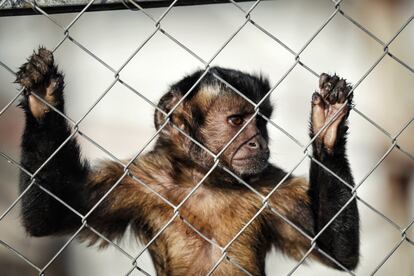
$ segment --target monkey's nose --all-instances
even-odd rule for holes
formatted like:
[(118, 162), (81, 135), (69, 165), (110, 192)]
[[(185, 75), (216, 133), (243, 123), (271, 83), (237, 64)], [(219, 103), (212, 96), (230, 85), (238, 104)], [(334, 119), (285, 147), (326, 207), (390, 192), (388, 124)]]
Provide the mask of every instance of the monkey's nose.
[(263, 150), (267, 148), (267, 143), (264, 138), (260, 135), (256, 135), (256, 136), (251, 139), (251, 140), (246, 143), (246, 147), (250, 150), (259, 151)]
[(252, 141), (248, 143), (248, 146), (252, 149), (258, 149), (259, 147), (258, 143), (254, 141)]

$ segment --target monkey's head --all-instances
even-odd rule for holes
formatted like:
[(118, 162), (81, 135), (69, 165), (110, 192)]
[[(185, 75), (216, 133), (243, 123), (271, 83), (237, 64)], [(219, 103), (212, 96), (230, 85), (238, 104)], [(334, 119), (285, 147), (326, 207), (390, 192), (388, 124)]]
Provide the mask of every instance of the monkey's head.
[[(228, 83), (252, 102), (259, 103), (270, 89), (269, 81), (260, 76), (254, 76), (238, 71), (214, 67), (196, 84), (204, 72), (200, 71), (186, 77), (172, 86), (170, 90), (161, 98), (158, 107), (168, 113), (177, 105), (170, 117), (171, 124), (164, 124), (165, 116), (158, 109), (155, 113), (155, 125), (157, 129), (163, 127), (160, 133), (159, 145), (167, 146), (173, 155), (179, 155), (190, 159), (198, 165), (206, 169), (211, 168), (214, 162), (214, 157), (180, 132), (183, 131), (200, 143), (210, 151), (215, 154), (222, 152), (219, 159), (225, 166), (240, 176), (250, 176), (260, 173), (267, 167), (269, 155), (268, 140), (268, 133), (265, 120), (260, 116), (254, 116), (256, 111), (253, 105), (227, 85)], [(273, 109), (268, 98), (260, 104), (259, 112), (270, 118)], [(183, 101), (179, 100), (192, 89)], [(239, 134), (233, 141), (233, 138), (238, 132)]]

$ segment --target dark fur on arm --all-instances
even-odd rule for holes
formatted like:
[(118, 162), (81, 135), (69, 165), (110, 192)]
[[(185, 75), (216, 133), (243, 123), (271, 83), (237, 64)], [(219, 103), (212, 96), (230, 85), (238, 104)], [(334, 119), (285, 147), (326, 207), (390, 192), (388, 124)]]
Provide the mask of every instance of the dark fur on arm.
[[(71, 134), (71, 130), (64, 118), (36, 98), (34, 94), (40, 97), (60, 111), (64, 113), (64, 104), (63, 95), (64, 81), (63, 76), (58, 70), (54, 63), (54, 59), (52, 53), (41, 47), (38, 52), (33, 54), (20, 68), (16, 81), (22, 86), (24, 95), (19, 105), (24, 110), (26, 122), (21, 144), (21, 165), (31, 173), (36, 172)], [(88, 166), (80, 161), (80, 151), (77, 142), (72, 137), (58, 152), (35, 176), (35, 183), (22, 198), (22, 211), (23, 223), (28, 233), (34, 236), (42, 236), (65, 231), (70, 231), (81, 220), (73, 212), (39, 188), (41, 186), (53, 193), (81, 213), (84, 209), (83, 188), (88, 172)], [(30, 176), (23, 172), (20, 176), (20, 190), (23, 191), (32, 181)]]
[[(315, 244), (344, 267), (340, 266), (316, 250), (312, 251), (312, 256), (332, 267), (338, 269), (345, 268), (351, 270), (356, 268), (359, 258), (359, 218), (356, 200), (351, 201), (331, 223), (331, 220), (352, 197), (351, 189), (337, 178), (314, 161), (312, 160), (310, 170), (310, 183), (296, 178), (292, 178), (279, 188), (272, 197), (272, 202), (280, 213), (306, 233), (307, 237), (279, 218), (275, 226), (279, 236), (284, 238), (277, 240), (277, 246), (289, 255), (299, 259), (311, 248), (311, 239), (323, 229)], [(341, 106), (345, 103), (347, 93), (350, 89), (348, 84), (344, 80), (337, 77), (323, 74), (320, 83), (321, 93), (315, 92), (312, 99), (312, 109), (310, 134), (311, 138), (321, 130), (319, 136), (313, 141), (313, 158), (326, 167), (351, 186), (355, 186), (346, 153), (346, 133), (348, 128), (346, 122), (351, 106), (351, 97), (343, 110)], [(321, 128), (332, 118), (332, 123), (325, 130)], [(338, 117), (332, 117), (337, 111)], [(285, 203), (277, 205), (281, 201)], [(329, 222), (328, 228), (324, 229)]]
[[(48, 190), (82, 215), (86, 214), (122, 176), (124, 171), (122, 166), (113, 162), (107, 162), (99, 167), (91, 169), (86, 161), (82, 160), (79, 146), (75, 138), (71, 137), (72, 131), (65, 118), (37, 99), (33, 94), (37, 95), (63, 113), (64, 109), (63, 88), (63, 76), (58, 70), (54, 63), (52, 53), (41, 47), (38, 52), (32, 55), (26, 63), (22, 65), (17, 75), (17, 82), (21, 84), (24, 89), (24, 96), (20, 104), (25, 113), (26, 123), (22, 139), (21, 163), (23, 167), (32, 173), (36, 171), (48, 160), (48, 161), (35, 176), (35, 183), (22, 198), (22, 217), (24, 226), (30, 235), (39, 236), (70, 233), (79, 228), (82, 223), (82, 218), (63, 204), (41, 189), (40, 186)], [(90, 215), (87, 219), (87, 223), (97, 228), (111, 238), (120, 236), (134, 217), (133, 206), (127, 205), (131, 202), (139, 204), (139, 200), (129, 202), (120, 200), (119, 197), (127, 198), (135, 195), (136, 187), (127, 183), (124, 177), (115, 189)], [(26, 189), (33, 181), (26, 173), (22, 172), (20, 178), (20, 191)], [(64, 143), (65, 143), (49, 161), (48, 159)]]
[[(40, 189), (37, 185), (40, 185), (53, 193), (72, 207), (79, 212), (83, 212), (85, 208), (83, 195), (84, 185), (88, 172), (88, 165), (83, 163), (80, 159), (80, 151), (76, 140), (71, 138), (60, 150), (39, 172), (36, 176), (36, 184), (23, 196), (22, 203), (22, 213), (24, 226), (29, 233), (34, 236), (42, 236), (56, 233), (64, 231), (71, 231), (75, 226), (80, 225), (81, 219), (65, 206)], [(46, 115), (41, 122), (37, 121), (29, 112), (26, 112), (26, 126), (22, 140), (22, 147), (21, 160), (22, 166), (31, 172), (35, 172), (71, 134), (70, 128), (61, 116), (53, 112)], [(29, 176), (22, 172), (20, 178), (20, 189), (24, 190), (31, 181)]]
[[(349, 204), (332, 222), (317, 239), (317, 245), (323, 250), (338, 261), (348, 269), (353, 269), (357, 266), (359, 258), (359, 218), (356, 200), (355, 198)], [(310, 184), (309, 195), (311, 199), (311, 206), (314, 218), (314, 231), (316, 235), (339, 211), (350, 199), (352, 195), (350, 188), (343, 183), (330, 173), (313, 161), (312, 160), (310, 171)], [(324, 148), (320, 151), (314, 150), (314, 158), (323, 164), (350, 185), (354, 186), (354, 182), (346, 155), (345, 150), (347, 126), (342, 122), (338, 131), (339, 136), (332, 153), (330, 153)]]
[[(115, 188), (94, 210), (87, 219), (87, 223), (111, 239), (120, 238), (131, 221), (138, 218), (137, 207), (141, 202), (137, 185), (132, 184), (127, 177), (121, 179), (124, 172), (123, 167), (119, 164), (108, 161), (93, 169), (81, 159), (79, 146), (75, 138), (71, 138), (39, 172), (36, 178), (36, 183), (22, 198), (22, 213), (23, 223), (30, 236), (41, 236), (72, 233), (82, 225), (82, 218), (37, 186), (40, 185), (58, 197), (82, 215), (87, 214), (104, 195), (117, 183)], [(71, 134), (71, 130), (63, 118), (56, 113), (52, 112), (44, 117), (41, 122), (34, 120), (28, 115), (22, 142), (22, 165), (31, 172), (35, 172)], [(21, 173), (20, 182), (20, 191), (24, 190), (31, 182), (30, 177), (24, 173)], [(82, 238), (88, 238), (92, 244), (97, 241), (97, 237), (87, 232), (82, 232)], [(128, 200), (131, 196), (136, 200)]]
[[(329, 172), (312, 160), (310, 170), (310, 184), (309, 195), (311, 199), (311, 207), (314, 218), (314, 231), (316, 235), (323, 229), (322, 233), (316, 240), (318, 246), (348, 269), (353, 269), (357, 266), (359, 258), (359, 218), (356, 200), (349, 201), (352, 197), (352, 192), (350, 188)], [(310, 134), (311, 138), (320, 132), (313, 144), (313, 157), (325, 166), (353, 188), (354, 183), (346, 153), (347, 118), (351, 109), (352, 94), (348, 97), (351, 86), (344, 80), (335, 75), (322, 74), (319, 83), (320, 93), (315, 92), (312, 97), (312, 110)], [(331, 223), (331, 219), (347, 204), (348, 204)], [(323, 125), (330, 123), (324, 130)], [(324, 228), (330, 222), (328, 228)]]

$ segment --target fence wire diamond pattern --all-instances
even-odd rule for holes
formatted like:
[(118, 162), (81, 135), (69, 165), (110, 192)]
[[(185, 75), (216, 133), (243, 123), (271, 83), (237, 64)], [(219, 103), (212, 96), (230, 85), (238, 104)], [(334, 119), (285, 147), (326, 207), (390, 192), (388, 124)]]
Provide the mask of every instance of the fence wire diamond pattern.
[[(215, 52), (208, 61), (202, 58), (164, 29), (162, 25), (163, 20), (177, 4), (178, 0), (173, 1), (157, 19), (152, 16), (135, 1), (122, 1), (132, 10), (142, 13), (152, 21), (154, 27), (152, 32), (131, 54), (118, 69), (105, 62), (71, 35), (71, 29), (95, 1), (91, 0), (74, 18), (67, 26), (63, 26), (36, 4), (36, 1), (27, 1), (37, 13), (42, 15), (55, 25), (61, 29), (62, 37), (59, 43), (52, 49), (54, 53), (64, 42), (69, 41), (78, 47), (113, 73), (113, 80), (79, 120), (75, 121), (52, 106), (40, 97), (35, 95), (38, 99), (66, 119), (73, 128), (73, 132), (35, 172), (28, 171), (4, 152), (0, 152), (0, 156), (29, 176), (31, 180), (30, 184), (0, 216), (0, 221), (16, 206), (26, 192), (36, 186), (76, 214), (81, 222), (81, 226), (43, 267), (38, 266), (6, 242), (0, 238), (0, 244), (14, 254), (23, 260), (41, 275), (45, 275), (46, 270), (78, 235), (86, 227), (112, 246), (131, 261), (130, 269), (126, 269), (125, 274), (129, 275), (135, 270), (145, 275), (151, 275), (137, 264), (138, 259), (175, 219), (180, 219), (201, 237), (213, 246), (220, 250), (221, 256), (211, 268), (208, 275), (212, 275), (221, 262), (229, 262), (240, 270), (241, 274), (252, 275), (237, 262), (237, 256), (230, 256), (227, 251), (231, 245), (256, 218), (264, 209), (268, 208), (292, 227), (311, 241), (310, 248), (288, 274), (292, 275), (307, 258), (313, 250), (317, 250), (351, 275), (355, 274), (317, 246), (315, 241), (330, 224), (346, 207), (355, 197), (359, 203), (364, 205), (373, 211), (401, 233), (401, 239), (373, 270), (371, 276), (377, 272), (403, 243), (407, 243), (414, 247), (414, 241), (407, 236), (407, 231), (414, 223), (414, 218), (408, 225), (400, 226), (357, 195), (357, 190), (395, 148), (414, 161), (414, 156), (399, 145), (398, 138), (407, 129), (414, 119), (414, 116), (402, 126), (396, 134), (392, 135), (353, 105), (353, 111), (389, 138), (390, 146), (386, 152), (358, 183), (353, 187), (317, 160), (313, 158), (309, 151), (309, 147), (312, 143), (313, 139), (306, 144), (300, 142), (284, 128), (260, 112), (259, 107), (262, 101), (256, 104), (247, 98), (218, 75), (213, 76), (219, 81), (247, 100), (255, 109), (255, 113), (249, 120), (253, 120), (256, 116), (260, 116), (290, 139), (303, 151), (303, 155), (280, 182), (276, 183), (272, 191), (267, 196), (260, 193), (219, 162), (219, 157), (244, 129), (248, 122), (240, 130), (226, 145), (218, 154), (212, 153), (200, 142), (190, 136), (170, 121), (170, 116), (178, 106), (190, 93), (209, 71), (212, 62), (248, 23), (287, 50), (292, 56), (291, 66), (269, 91), (264, 99), (275, 91), (295, 67), (301, 66), (317, 78), (320, 74), (302, 62), (301, 55), (327, 25), (336, 17), (342, 16), (378, 43), (383, 49), (382, 53), (362, 76), (357, 80), (349, 93), (353, 93), (357, 88), (383, 59), (388, 56), (412, 73), (414, 78), (414, 68), (409, 65), (391, 52), (389, 47), (406, 27), (413, 22), (413, 14), (388, 41), (383, 41), (341, 9), (341, 1), (331, 1), (332, 13), (314, 33), (310, 34), (309, 38), (299, 51), (295, 51), (259, 24), (252, 19), (251, 13), (261, 1), (257, 1), (246, 10), (234, 0), (228, 0), (245, 15), (242, 23)], [(112, 187), (89, 211), (86, 215), (82, 215), (60, 198), (36, 182), (36, 177), (45, 166), (74, 135), (80, 135), (109, 156), (124, 168), (124, 173)], [(127, 175), (136, 181), (136, 185), (141, 185), (153, 193), (173, 209), (173, 214), (169, 220), (138, 253), (132, 255), (88, 224), (88, 217)], [(194, 187), (178, 205), (172, 203), (132, 173), (129, 168), (132, 163), (158, 135), (167, 124), (171, 124), (178, 131), (207, 153), (214, 157), (215, 162), (209, 171)], [(94, 108), (118, 82), (137, 95), (148, 104), (162, 113), (165, 117), (164, 123), (141, 148), (129, 162), (119, 160), (107, 149), (103, 147), (81, 130), (79, 125)], [(195, 84), (173, 108), (167, 113), (157, 107), (158, 106), (122, 79), (121, 74), (124, 68), (157, 33), (162, 34), (184, 50), (204, 66), (204, 72)], [(268, 199), (305, 159), (310, 159), (351, 189), (353, 194), (349, 200), (315, 237), (311, 237), (295, 224), (272, 207)], [(203, 183), (208, 176), (216, 167), (220, 167), (235, 178), (257, 196), (257, 200), (262, 202), (262, 206), (256, 213), (227, 244), (221, 245), (207, 237), (186, 219), (180, 215), (180, 208), (195, 192)], [(0, 117), (21, 96), (23, 91), (21, 89), (0, 112)], [(0, 67), (14, 75), (14, 71), (6, 64), (0, 60)], [(330, 121), (319, 132), (323, 131)]]

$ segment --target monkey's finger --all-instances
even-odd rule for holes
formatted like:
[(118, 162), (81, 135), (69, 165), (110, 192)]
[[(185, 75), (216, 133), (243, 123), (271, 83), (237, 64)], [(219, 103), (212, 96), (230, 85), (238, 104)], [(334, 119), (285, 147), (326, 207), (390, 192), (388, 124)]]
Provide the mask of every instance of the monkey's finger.
[(341, 104), (345, 102), (346, 100), (346, 96), (347, 96), (349, 91), (348, 87), (345, 81), (345, 87), (342, 88), (338, 88), (338, 103), (342, 103)]
[(339, 79), (335, 85), (335, 86), (331, 92), (327, 97), (327, 101), (331, 104), (334, 104), (338, 102), (344, 102), (345, 96), (346, 96), (345, 92), (346, 86), (346, 81), (343, 79)]
[(47, 61), (45, 62), (42, 56), (38, 55), (33, 55), (30, 61), (30, 62), (37, 70), (42, 76), (42, 81), (44, 80), (48, 72), (50, 72), (50, 71), (52, 64), (48, 64)]
[(328, 96), (327, 94), (327, 98), (326, 98), (329, 103), (330, 104), (334, 104), (336, 103), (338, 99), (338, 95), (339, 91), (335, 89), (330, 93), (329, 94)]
[(322, 89), (323, 89), (325, 83), (328, 82), (331, 77), (331, 76), (325, 73), (322, 73), (319, 79), (319, 88)]
[(20, 83), (24, 88), (29, 89), (36, 85), (42, 78), (42, 75), (29, 61), (21, 66), (19, 71), (17, 74), (16, 82)]
[(339, 79), (340, 78), (335, 75), (334, 75), (328, 81), (324, 83), (322, 89), (321, 88), (321, 93), (324, 99), (328, 101), (328, 98), (330, 94), (336, 85)]
[(346, 82), (344, 79), (340, 79), (342, 80), (339, 80), (334, 90), (335, 93), (337, 97), (337, 102), (340, 103), (344, 103), (347, 95), (350, 90), (349, 90)]
[(314, 92), (312, 95), (312, 105), (314, 106), (316, 105), (321, 107), (322, 108), (326, 107), (325, 106), (325, 104), (321, 96), (318, 92)]
[(38, 56), (42, 58), (42, 59), (48, 66), (52, 66), (54, 64), (54, 60), (53, 53), (45, 48), (43, 47), (39, 47), (38, 52)]
[(312, 122), (312, 126), (314, 133), (318, 132), (320, 129), (324, 124), (326, 116), (325, 111), (325, 105), (324, 101), (319, 93), (315, 92), (312, 96), (312, 113), (311, 118)]

